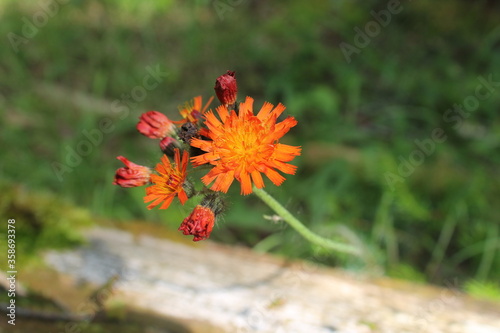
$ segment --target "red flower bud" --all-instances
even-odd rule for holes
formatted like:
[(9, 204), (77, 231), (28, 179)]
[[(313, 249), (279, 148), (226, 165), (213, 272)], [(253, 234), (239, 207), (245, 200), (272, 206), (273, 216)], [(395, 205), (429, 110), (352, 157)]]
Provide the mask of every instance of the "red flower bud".
[(136, 187), (145, 185), (149, 183), (150, 181), (151, 172), (150, 168), (144, 166), (138, 165), (121, 156), (116, 157), (125, 164), (125, 167), (119, 168), (116, 172), (115, 176), (114, 185), (118, 185), (122, 187)]
[(179, 141), (172, 137), (168, 136), (161, 140), (159, 144), (161, 149), (164, 154), (172, 158), (174, 157), (174, 150), (175, 148), (179, 148), (181, 147)]
[(228, 70), (226, 74), (219, 76), (216, 80), (214, 89), (218, 98), (222, 105), (230, 105), (236, 103), (237, 93), (237, 82), (235, 78), (235, 72)]
[(175, 126), (173, 122), (168, 119), (165, 115), (157, 111), (149, 111), (140, 115), (140, 120), (137, 126), (137, 130), (142, 134), (150, 138), (155, 139), (161, 139), (165, 137), (175, 133)]
[(182, 223), (178, 230), (183, 232), (184, 235), (194, 235), (193, 241), (198, 241), (207, 239), (209, 237), (214, 225), (215, 221), (215, 215), (211, 208), (197, 205), (192, 212)]

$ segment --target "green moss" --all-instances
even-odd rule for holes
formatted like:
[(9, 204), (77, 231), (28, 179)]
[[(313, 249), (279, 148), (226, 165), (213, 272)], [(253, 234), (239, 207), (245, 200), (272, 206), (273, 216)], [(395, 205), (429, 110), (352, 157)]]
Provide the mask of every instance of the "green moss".
[[(16, 256), (17, 262), (33, 258), (42, 249), (61, 249), (80, 244), (83, 240), (81, 233), (81, 228), (90, 226), (93, 222), (89, 211), (75, 206), (65, 199), (48, 192), (30, 190), (26, 185), (1, 183), (0, 188), (0, 214), (7, 219), (15, 219), (15, 224)], [(0, 237), (6, 238), (6, 228), (2, 228)]]

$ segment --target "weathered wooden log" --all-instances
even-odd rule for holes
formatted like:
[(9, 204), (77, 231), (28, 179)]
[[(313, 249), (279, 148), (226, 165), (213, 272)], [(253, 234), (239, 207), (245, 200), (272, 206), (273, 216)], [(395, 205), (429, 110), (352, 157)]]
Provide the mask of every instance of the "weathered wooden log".
[(47, 263), (61, 273), (72, 275), (75, 279), (101, 285), (114, 275), (119, 276), (113, 288), (111, 298), (118, 299), (139, 309), (178, 320), (195, 332), (315, 332), (322, 333), (341, 332), (346, 333), (369, 332), (400, 333), (405, 332), (500, 333), (500, 309), (497, 305), (475, 301), (456, 290), (425, 286), (385, 279), (372, 279), (339, 270), (316, 266), (305, 262), (291, 262), (268, 255), (258, 254), (244, 248), (235, 248), (209, 242), (185, 243), (112, 229), (96, 228), (87, 233), (89, 244), (73, 251), (47, 253), (45, 257)]

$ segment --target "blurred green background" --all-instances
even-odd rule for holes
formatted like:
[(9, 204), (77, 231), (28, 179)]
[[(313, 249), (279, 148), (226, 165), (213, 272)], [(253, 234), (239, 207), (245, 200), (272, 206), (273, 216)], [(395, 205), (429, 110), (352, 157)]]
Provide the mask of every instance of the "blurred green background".
[[(282, 102), (300, 123), (287, 134), (286, 143), (303, 146), (303, 154), (293, 162), (300, 167), (279, 189), (268, 183), (267, 189), (316, 233), (367, 245), (388, 275), (440, 284), (456, 278), (471, 289), (482, 285), (500, 294), (496, 283), (500, 278), (500, 152), (500, 121), (497, 116), (500, 96), (500, 46), (500, 5), (493, 1), (400, 1), (360, 1), (292, 0), (285, 2), (254, 0), (144, 1), (118, 0), (1, 1), (0, 81), (1, 139), (0, 161), (2, 215), (25, 224), (26, 237), (18, 239), (34, 252), (39, 248), (69, 245), (79, 240), (73, 226), (110, 220), (121, 222), (143, 220), (175, 230), (195, 204), (173, 205), (168, 211), (148, 210), (142, 200), (144, 188), (124, 189), (111, 185), (115, 169), (122, 166), (115, 156), (122, 155), (139, 164), (154, 166), (161, 155), (156, 142), (139, 134), (135, 128), (140, 113), (157, 109), (175, 120), (178, 106), (197, 95), (212, 96), (215, 78), (229, 69), (237, 72), (240, 99), (253, 95), (257, 104)], [(210, 239), (229, 244), (242, 244), (262, 250), (352, 269), (365, 268), (358, 259), (327, 254), (312, 246), (281, 222), (263, 218), (271, 212), (255, 196), (240, 197), (237, 185), (228, 194), (229, 208), (217, 224)], [(144, 79), (152, 69), (165, 73), (156, 88), (141, 90)], [(113, 126), (92, 144), (86, 133), (96, 133), (103, 119)], [(80, 160), (69, 157), (77, 148), (86, 153)], [(462, 113), (453, 110), (455, 104), (471, 103)], [(439, 141), (432, 141), (436, 129), (440, 129)], [(397, 9), (387, 18), (391, 2)], [(357, 35), (366, 28), (371, 29), (365, 37)], [(494, 82), (484, 87), (481, 78)], [(475, 99), (478, 89), (485, 98)], [(374, 22), (377, 15), (385, 27)]]

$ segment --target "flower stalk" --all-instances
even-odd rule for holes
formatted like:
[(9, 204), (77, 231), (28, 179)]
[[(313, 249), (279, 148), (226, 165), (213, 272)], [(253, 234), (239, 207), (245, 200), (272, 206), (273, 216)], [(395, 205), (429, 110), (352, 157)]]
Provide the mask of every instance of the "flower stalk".
[(264, 190), (253, 186), (253, 191), (257, 197), (265, 203), (289, 224), (293, 228), (306, 239), (312, 243), (322, 247), (328, 248), (337, 252), (349, 254), (361, 257), (363, 256), (362, 251), (352, 245), (338, 242), (320, 236), (314, 233), (310, 230), (275, 199)]
[[(263, 174), (276, 186), (280, 186), (286, 179), (282, 174), (295, 175), (297, 166), (289, 163), (296, 157), (301, 155), (301, 147), (280, 143), (280, 139), (299, 122), (292, 115), (278, 121), (286, 108), (281, 102), (276, 106), (266, 101), (258, 112), (254, 112), (254, 99), (247, 96), (243, 102), (237, 103), (238, 89), (234, 71), (229, 71), (216, 79), (214, 90), (221, 105), (214, 110), (207, 111), (214, 97), (211, 97), (203, 107), (201, 94), (178, 108), (182, 119), (174, 122), (161, 112), (149, 111), (142, 114), (136, 127), (139, 132), (147, 137), (160, 140), (159, 145), (164, 154), (154, 170), (131, 162), (122, 156), (117, 157), (126, 165), (117, 170), (113, 184), (123, 187), (134, 187), (149, 184), (144, 200), (149, 210), (159, 205), (159, 209), (167, 209), (176, 196), (182, 205), (190, 198), (197, 195), (204, 195), (204, 199), (194, 209), (190, 215), (183, 220), (179, 229), (185, 235), (194, 235), (193, 242), (209, 238), (218, 215), (222, 213), (225, 207), (223, 196), (235, 180), (240, 183), (242, 196), (254, 193), (307, 240), (316, 245), (342, 253), (364, 257), (366, 253), (361, 246), (339, 242), (319, 236), (311, 231), (264, 190)], [(189, 164), (193, 168), (209, 166), (209, 170), (201, 179), (205, 189), (197, 190), (187, 177)]]

